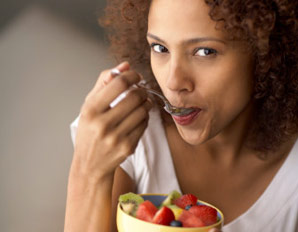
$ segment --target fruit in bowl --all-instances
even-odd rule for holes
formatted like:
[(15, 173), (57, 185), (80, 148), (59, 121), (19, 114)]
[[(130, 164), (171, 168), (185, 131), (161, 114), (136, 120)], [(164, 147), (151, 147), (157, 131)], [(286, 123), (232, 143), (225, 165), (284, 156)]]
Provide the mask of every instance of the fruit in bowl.
[(172, 191), (169, 195), (161, 194), (143, 194), (139, 195), (131, 193), (124, 194), (119, 197), (119, 202), (117, 212), (117, 227), (119, 232), (207, 232), (212, 228), (221, 228), (223, 224), (223, 215), (220, 210), (209, 204), (197, 199), (197, 197), (191, 194), (186, 194), (182, 195), (176, 191)]

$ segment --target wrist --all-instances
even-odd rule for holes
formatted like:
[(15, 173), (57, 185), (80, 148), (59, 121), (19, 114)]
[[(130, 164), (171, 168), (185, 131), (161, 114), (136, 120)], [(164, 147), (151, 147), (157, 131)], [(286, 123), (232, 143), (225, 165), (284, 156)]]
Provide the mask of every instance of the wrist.
[(96, 175), (82, 167), (79, 162), (73, 161), (73, 162), (70, 169), (68, 180), (68, 193), (74, 195), (78, 196), (82, 195), (91, 194), (98, 191), (103, 192), (107, 192), (111, 193), (112, 189), (114, 176), (114, 172), (112, 173), (106, 173), (96, 172)]
[(86, 164), (86, 162), (81, 160), (78, 156), (74, 155), (69, 174), (69, 181), (81, 181), (89, 184), (90, 185), (95, 185), (108, 183), (112, 181), (113, 181), (115, 170), (112, 171), (102, 170), (100, 168), (94, 167), (90, 167), (90, 165)]

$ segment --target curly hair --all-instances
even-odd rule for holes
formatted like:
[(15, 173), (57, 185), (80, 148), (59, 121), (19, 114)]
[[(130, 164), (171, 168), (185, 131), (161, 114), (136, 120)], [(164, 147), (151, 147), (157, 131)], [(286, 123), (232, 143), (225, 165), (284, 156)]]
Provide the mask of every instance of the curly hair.
[[(209, 14), (212, 20), (216, 21), (219, 28), (228, 32), (232, 39), (247, 41), (255, 60), (254, 81), (254, 94), (255, 110), (249, 135), (250, 146), (257, 151), (265, 153), (275, 150), (290, 138), (298, 133), (298, 21), (297, 17), (298, 7), (298, 1), (288, 0), (204, 0), (210, 8)], [(108, 0), (104, 16), (100, 21), (101, 25), (107, 29), (108, 34), (111, 45), (111, 51), (118, 61), (127, 60), (131, 63), (132, 67), (143, 74), (148, 80), (153, 82), (153, 87), (158, 88), (150, 66), (150, 50), (146, 40), (148, 14), (151, 2), (150, 0)]]

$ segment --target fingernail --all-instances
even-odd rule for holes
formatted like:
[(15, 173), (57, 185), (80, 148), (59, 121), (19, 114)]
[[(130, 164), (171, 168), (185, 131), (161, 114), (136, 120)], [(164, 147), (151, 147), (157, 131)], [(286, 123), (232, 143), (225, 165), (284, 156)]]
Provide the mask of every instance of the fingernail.
[(149, 98), (147, 98), (146, 104), (146, 108), (148, 111), (153, 107), (153, 103), (151, 99)]
[(218, 232), (219, 230), (215, 228), (213, 228), (208, 231), (209, 232)]
[(153, 106), (153, 102), (151, 98), (149, 97), (148, 96), (147, 100), (151, 105), (152, 106)]
[(114, 77), (118, 76), (119, 75), (123, 72), (128, 70), (129, 68), (129, 63), (126, 61), (125, 61), (121, 63), (117, 66), (111, 70), (111, 76)]
[(111, 70), (111, 74), (114, 78), (115, 77), (121, 74), (120, 70), (117, 68), (115, 68)]

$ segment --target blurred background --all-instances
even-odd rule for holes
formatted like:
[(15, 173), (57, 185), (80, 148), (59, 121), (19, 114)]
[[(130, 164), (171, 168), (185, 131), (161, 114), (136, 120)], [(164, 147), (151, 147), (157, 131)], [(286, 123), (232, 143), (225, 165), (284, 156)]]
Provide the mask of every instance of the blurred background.
[(95, 82), (101, 70), (111, 67), (115, 63), (107, 51), (107, 42), (102, 30), (98, 25), (97, 18), (103, 11), (105, 0), (2, 0), (0, 10), (0, 127), (0, 232), (50, 232), (63, 231), (66, 194), (68, 172), (72, 157), (73, 149), (70, 136), (69, 125), (77, 116), (84, 98)]

